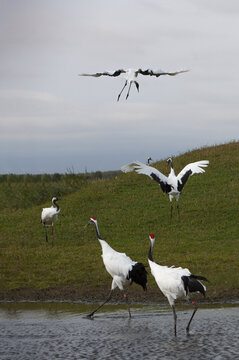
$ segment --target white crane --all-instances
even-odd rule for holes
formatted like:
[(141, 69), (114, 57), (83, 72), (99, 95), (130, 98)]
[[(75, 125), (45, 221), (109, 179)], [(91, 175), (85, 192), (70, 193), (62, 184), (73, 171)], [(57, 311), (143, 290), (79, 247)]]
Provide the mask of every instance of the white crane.
[[(53, 205), (49, 208), (43, 208), (42, 210), (41, 217), (41, 221), (45, 228), (46, 234), (46, 242), (48, 242), (47, 227), (51, 226), (51, 230), (52, 244), (53, 245), (54, 238), (53, 229), (54, 224), (58, 219), (58, 215), (60, 211), (60, 206), (56, 203), (59, 199), (55, 197), (52, 198), (52, 203)], [(52, 206), (55, 205), (56, 207)]]
[[(152, 254), (155, 238), (153, 234), (149, 235), (150, 242), (150, 246), (148, 256), (148, 262), (152, 273), (159, 288), (164, 295), (168, 300), (169, 303), (172, 308), (174, 317), (174, 332), (176, 337), (177, 331), (177, 317), (174, 304), (176, 300), (180, 298), (184, 298), (189, 299), (188, 294), (191, 292), (198, 292), (202, 293), (205, 298), (206, 291), (206, 287), (198, 280), (208, 281), (205, 277), (191, 274), (191, 273), (187, 268), (183, 268), (179, 267), (178, 268), (172, 267), (162, 266), (154, 262)], [(187, 333), (189, 333), (190, 324), (198, 308), (197, 303), (192, 301), (192, 305), (194, 305), (194, 310), (186, 328)]]
[(163, 174), (158, 170), (151, 166), (146, 165), (138, 161), (133, 162), (123, 166), (121, 170), (126, 173), (135, 170), (138, 174), (142, 174), (147, 175), (152, 179), (156, 181), (160, 185), (163, 192), (168, 194), (169, 196), (171, 212), (171, 217), (172, 219), (173, 203), (173, 199), (175, 198), (177, 202), (178, 215), (179, 217), (179, 198), (182, 191), (189, 177), (197, 173), (204, 173), (205, 171), (203, 168), (208, 166), (209, 162), (208, 160), (204, 160), (191, 163), (185, 166), (176, 177), (173, 166), (172, 158), (170, 158), (166, 161), (171, 165), (171, 171), (168, 177)]
[(150, 156), (147, 160), (147, 165), (150, 165), (150, 162), (153, 162), (153, 160)]
[(104, 304), (110, 300), (114, 289), (118, 287), (123, 293), (124, 298), (128, 306), (129, 317), (131, 317), (130, 308), (127, 295), (124, 291), (123, 285), (130, 284), (134, 282), (142, 286), (144, 290), (146, 290), (147, 278), (147, 272), (143, 264), (138, 262), (134, 261), (124, 253), (120, 253), (111, 248), (109, 244), (101, 238), (99, 231), (98, 226), (97, 220), (92, 216), (87, 224), (87, 225), (92, 224), (95, 226), (96, 234), (102, 248), (102, 256), (105, 267), (108, 273), (111, 275), (113, 279), (110, 292), (107, 298), (104, 302), (88, 315), (88, 317), (92, 318), (95, 312), (101, 308)]
[(125, 83), (121, 91), (118, 96), (117, 101), (119, 101), (121, 95), (126, 86), (129, 84), (128, 93), (127, 91), (126, 99), (128, 98), (130, 91), (132, 83), (134, 83), (138, 91), (139, 91), (139, 84), (137, 80), (139, 74), (143, 75), (154, 76), (158, 77), (164, 75), (174, 76), (181, 73), (187, 72), (190, 70), (184, 70), (173, 72), (166, 72), (162, 70), (154, 71), (150, 69), (144, 70), (140, 69), (121, 69), (114, 71), (110, 71), (100, 72), (92, 74), (79, 74), (79, 76), (89, 76), (96, 77), (105, 76), (116, 77), (122, 74), (124, 74), (123, 75), (125, 79)]

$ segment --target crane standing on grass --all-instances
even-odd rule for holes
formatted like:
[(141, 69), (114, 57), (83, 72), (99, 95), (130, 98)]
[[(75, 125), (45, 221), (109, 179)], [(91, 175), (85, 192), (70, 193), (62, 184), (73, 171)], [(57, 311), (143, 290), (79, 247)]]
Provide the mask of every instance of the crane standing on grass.
[(96, 77), (105, 76), (116, 77), (122, 74), (124, 74), (123, 75), (125, 79), (125, 83), (121, 91), (118, 96), (117, 101), (119, 101), (121, 95), (126, 86), (129, 84), (128, 93), (127, 91), (126, 100), (128, 97), (130, 92), (131, 86), (134, 83), (139, 93), (139, 84), (137, 80), (139, 74), (144, 75), (146, 75), (158, 77), (164, 75), (174, 76), (180, 73), (188, 72), (190, 70), (183, 70), (175, 72), (166, 72), (162, 70), (154, 71), (150, 69), (144, 70), (140, 69), (121, 69), (114, 71), (110, 71), (100, 72), (92, 74), (78, 74), (81, 76), (87, 76)]
[(167, 177), (158, 170), (153, 167), (144, 164), (138, 161), (133, 162), (123, 166), (121, 170), (126, 173), (135, 170), (138, 174), (142, 174), (147, 175), (152, 179), (156, 181), (160, 185), (163, 192), (168, 194), (169, 196), (171, 212), (171, 217), (172, 219), (173, 205), (173, 199), (175, 198), (177, 202), (178, 216), (180, 216), (179, 211), (179, 198), (182, 191), (189, 177), (197, 173), (204, 173), (205, 171), (203, 168), (208, 166), (209, 162), (208, 160), (204, 160), (191, 163), (185, 166), (177, 176), (175, 174), (172, 159), (170, 157), (167, 161), (171, 166), (170, 174)]
[[(158, 286), (164, 295), (168, 300), (169, 303), (172, 308), (174, 317), (174, 329), (175, 337), (177, 334), (177, 317), (174, 304), (177, 299), (182, 298), (188, 298), (188, 294), (191, 292), (198, 292), (202, 293), (205, 298), (206, 291), (206, 287), (198, 280), (208, 281), (205, 277), (191, 274), (191, 273), (187, 268), (183, 268), (179, 267), (178, 268), (172, 267), (162, 266), (154, 262), (152, 254), (155, 238), (153, 234), (149, 235), (150, 242), (150, 246), (148, 256), (148, 262), (152, 273)], [(197, 304), (194, 302), (191, 303), (194, 305), (194, 310), (186, 328), (187, 334), (189, 331), (190, 325), (195, 314), (198, 308)]]
[(110, 292), (107, 298), (104, 302), (88, 315), (89, 318), (92, 318), (95, 312), (101, 308), (104, 304), (110, 300), (114, 289), (118, 287), (123, 293), (124, 298), (128, 306), (129, 318), (131, 315), (130, 308), (127, 295), (124, 291), (123, 285), (130, 284), (134, 282), (142, 286), (144, 290), (146, 290), (147, 278), (147, 272), (143, 264), (136, 262), (132, 260), (124, 253), (120, 253), (111, 248), (109, 244), (101, 238), (99, 231), (98, 226), (97, 220), (92, 216), (87, 224), (87, 225), (92, 224), (95, 226), (96, 234), (102, 248), (102, 256), (104, 264), (106, 269), (113, 279)]
[[(60, 211), (60, 206), (56, 203), (59, 199), (55, 197), (52, 198), (52, 203), (53, 205), (49, 208), (43, 208), (41, 215), (41, 221), (45, 228), (46, 236), (46, 242), (48, 242), (47, 227), (51, 226), (51, 232), (52, 244), (53, 246), (54, 240), (53, 227), (55, 222), (58, 220), (58, 215)], [(56, 207), (52, 206), (55, 205)]]

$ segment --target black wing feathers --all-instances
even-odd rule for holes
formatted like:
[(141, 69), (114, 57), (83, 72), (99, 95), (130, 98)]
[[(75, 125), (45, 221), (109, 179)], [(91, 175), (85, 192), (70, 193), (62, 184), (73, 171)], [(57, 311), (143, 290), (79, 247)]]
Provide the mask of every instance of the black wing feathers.
[(191, 275), (189, 276), (182, 276), (182, 279), (184, 284), (184, 288), (186, 292), (187, 296), (189, 292), (199, 292), (203, 294), (205, 298), (206, 293), (204, 287), (199, 280), (208, 281), (205, 277), (195, 275)]
[(131, 279), (133, 283), (134, 282), (142, 286), (144, 290), (147, 290), (146, 283), (147, 285), (147, 272), (144, 265), (141, 263), (135, 263), (137, 264), (133, 265), (132, 269), (128, 274), (128, 279)]
[(192, 173), (192, 170), (191, 169), (189, 170), (182, 176), (181, 181), (181, 183), (178, 179), (178, 186), (177, 184), (178, 191), (180, 191), (181, 192), (189, 177)]
[(152, 179), (159, 183), (163, 192), (165, 193), (169, 193), (170, 192), (172, 188), (171, 185), (170, 185), (167, 183), (162, 181), (156, 174), (152, 172), (150, 175)]

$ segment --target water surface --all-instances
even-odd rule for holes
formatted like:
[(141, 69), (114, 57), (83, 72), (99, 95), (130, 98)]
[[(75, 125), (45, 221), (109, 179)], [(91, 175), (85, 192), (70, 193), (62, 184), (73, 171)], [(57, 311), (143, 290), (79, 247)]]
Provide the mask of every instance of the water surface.
[(82, 359), (109, 359), (113, 360), (122, 359), (142, 359), (146, 360), (163, 359), (211, 359), (216, 360), (239, 359), (239, 304), (232, 305), (202, 306), (197, 312), (191, 326), (190, 336), (186, 334), (186, 326), (192, 311), (191, 306), (177, 307), (178, 321), (178, 334), (175, 338), (173, 331), (173, 318), (170, 306), (156, 306), (142, 305), (132, 306), (132, 318), (128, 320), (128, 313), (125, 305), (108, 305), (95, 315), (94, 320), (87, 319), (86, 315), (94, 309), (95, 305), (72, 303), (1, 303), (0, 308), (1, 331), (0, 336), (0, 360), (7, 360)]

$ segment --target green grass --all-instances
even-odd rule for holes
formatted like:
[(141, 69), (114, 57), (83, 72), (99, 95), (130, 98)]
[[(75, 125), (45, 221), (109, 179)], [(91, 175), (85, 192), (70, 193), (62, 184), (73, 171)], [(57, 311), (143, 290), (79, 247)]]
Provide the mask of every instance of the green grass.
[[(209, 298), (236, 298), (239, 294), (239, 238), (238, 216), (239, 202), (238, 198), (239, 180), (239, 142), (233, 143), (191, 151), (174, 159), (175, 172), (179, 172), (187, 163), (205, 159), (211, 160), (205, 174), (195, 175), (189, 179), (180, 198), (181, 222), (177, 220), (176, 208), (172, 223), (170, 220), (170, 210), (168, 196), (164, 194), (156, 183), (146, 176), (134, 173), (124, 174), (108, 179), (91, 180), (65, 196), (62, 189), (61, 211), (58, 221), (55, 225), (55, 246), (45, 242), (44, 230), (40, 221), (42, 207), (50, 206), (50, 198), (56, 194), (56, 190), (49, 181), (48, 201), (39, 205), (37, 195), (37, 184), (27, 183), (29, 192), (21, 190), (20, 184), (16, 182), (12, 186), (12, 199), (17, 195), (22, 206), (17, 208), (12, 201), (7, 206), (0, 205), (0, 268), (0, 298), (8, 298), (14, 294), (20, 294), (19, 297), (33, 297), (31, 289), (47, 298), (52, 288), (57, 297), (75, 297), (82, 299), (88, 296), (99, 297), (110, 288), (111, 278), (104, 268), (101, 257), (101, 248), (96, 238), (93, 226), (84, 227), (91, 215), (97, 218), (101, 235), (116, 251), (125, 252), (133, 259), (147, 264), (147, 255), (149, 244), (148, 233), (154, 233), (156, 237), (154, 252), (154, 260), (163, 265), (188, 267), (192, 273), (205, 276), (211, 281), (207, 286)], [(136, 284), (130, 289), (139, 300), (142, 296), (149, 301), (158, 290), (153, 278), (149, 273), (148, 292), (146, 296)], [(167, 163), (163, 161), (153, 165), (167, 175), (168, 171)], [(7, 200), (3, 194), (5, 183), (0, 183), (0, 203)], [(33, 201), (29, 201), (32, 190)], [(58, 187), (64, 186), (58, 181)]]

